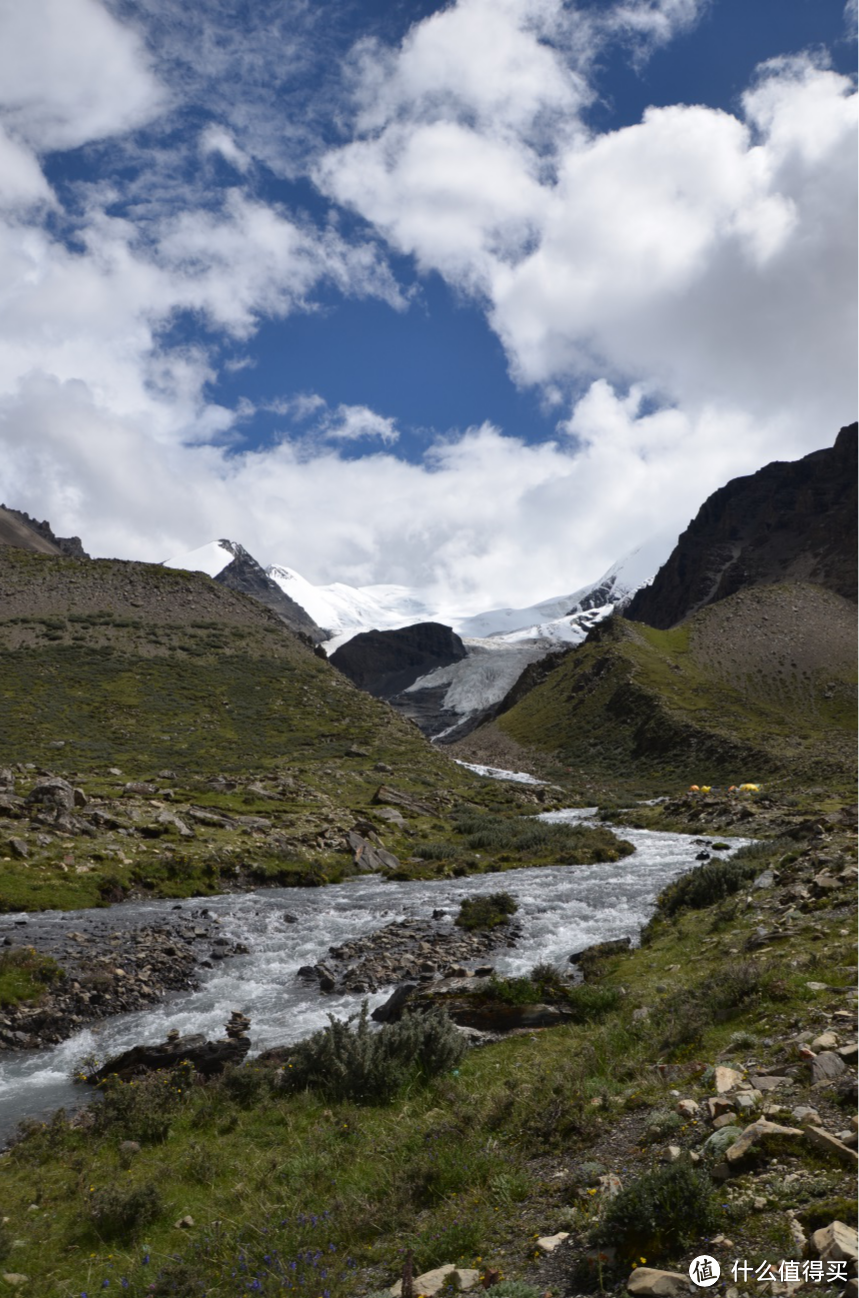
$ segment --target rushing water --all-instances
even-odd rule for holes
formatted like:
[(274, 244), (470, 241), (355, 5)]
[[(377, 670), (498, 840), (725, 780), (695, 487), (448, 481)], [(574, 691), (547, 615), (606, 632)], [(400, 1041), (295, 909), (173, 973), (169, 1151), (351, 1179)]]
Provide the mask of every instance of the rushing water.
[[(428, 917), (435, 907), (455, 912), (462, 897), (504, 888), (517, 898), (523, 935), (516, 948), (490, 957), (500, 973), (521, 975), (539, 961), (564, 962), (571, 953), (598, 941), (636, 934), (651, 912), (655, 897), (669, 881), (693, 865), (701, 843), (692, 836), (623, 829), (618, 832), (635, 845), (636, 853), (616, 863), (570, 867), (547, 867), (429, 882), (391, 883), (370, 875), (322, 888), (268, 889), (254, 893), (206, 898), (205, 907), (221, 921), (224, 934), (247, 945), (249, 953), (200, 970), (201, 986), (195, 991), (172, 994), (157, 1007), (115, 1017), (86, 1029), (51, 1050), (4, 1055), (0, 1064), (0, 1137), (8, 1135), (23, 1117), (40, 1116), (61, 1106), (77, 1107), (92, 1095), (69, 1081), (76, 1065), (90, 1054), (104, 1060), (135, 1044), (160, 1042), (170, 1029), (219, 1037), (232, 1009), (240, 1009), (251, 1018), (252, 1053), (305, 1037), (327, 1022), (329, 1012), (343, 1017), (358, 1010), (362, 998), (354, 995), (321, 995), (316, 985), (296, 978), (297, 968), (326, 959), (328, 948), (408, 916)], [(98, 915), (115, 927), (166, 919), (175, 902), (124, 903)], [(40, 926), (60, 923), (86, 929), (93, 912), (53, 913), (37, 917)], [(572, 809), (545, 813), (542, 820), (575, 823), (587, 819), (594, 810)], [(390, 988), (368, 998), (373, 1007), (387, 998)], [(200, 907), (198, 898), (181, 906), (187, 913)], [(296, 923), (284, 922), (287, 913), (298, 918)]]

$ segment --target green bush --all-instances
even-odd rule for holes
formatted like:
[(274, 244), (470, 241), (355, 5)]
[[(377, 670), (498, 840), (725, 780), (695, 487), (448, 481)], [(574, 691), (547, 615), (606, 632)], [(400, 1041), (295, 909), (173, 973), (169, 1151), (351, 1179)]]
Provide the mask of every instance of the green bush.
[(579, 863), (590, 863), (616, 860), (634, 851), (630, 844), (618, 839), (611, 831), (587, 826), (542, 821), (530, 816), (506, 817), (485, 813), (467, 811), (458, 815), (454, 821), (456, 830), (466, 837), (470, 850), (517, 853), (521, 855), (536, 854), (555, 854), (560, 858), (572, 859)]
[(333, 1102), (350, 1101), (362, 1104), (386, 1103), (410, 1080), (426, 1080), (455, 1066), (462, 1058), (467, 1048), (465, 1041), (442, 1010), (432, 1009), (426, 1013), (412, 1016), (406, 1013), (399, 1022), (385, 1025), (377, 1032), (371, 1026), (365, 1001), (359, 1014), (345, 1021), (329, 1016), (329, 1025), (295, 1047), (288, 1056), (283, 1075), (284, 1086), (293, 1091), (309, 1089)]
[(594, 1022), (620, 1006), (621, 993), (615, 988), (594, 986), (583, 984), (569, 989), (567, 993), (567, 1007), (572, 1011), (573, 1021), (577, 1023)]
[(664, 1258), (714, 1231), (719, 1223), (719, 1206), (708, 1175), (698, 1170), (685, 1158), (676, 1163), (646, 1173), (631, 1183), (610, 1201), (595, 1232), (595, 1244), (615, 1247), (618, 1256), (628, 1263), (641, 1256), (654, 1261)]
[(560, 1004), (569, 1012), (573, 1022), (584, 1023), (597, 1020), (618, 1007), (621, 994), (615, 989), (586, 985), (572, 986), (566, 983), (551, 966), (537, 966), (529, 976), (505, 979), (493, 975), (482, 994), (483, 998), (513, 1005), (524, 1005), (544, 1003)]
[(660, 1049), (668, 1052), (699, 1042), (705, 1030), (714, 1023), (727, 1021), (751, 1000), (782, 998), (782, 987), (770, 969), (758, 961), (748, 960), (727, 965), (718, 976), (707, 978), (696, 986), (679, 991), (668, 997), (658, 1011), (656, 1021), (662, 1034)]
[(510, 918), (518, 909), (518, 904), (510, 894), (504, 891), (496, 893), (467, 898), (461, 902), (459, 913), (455, 921), (456, 925), (467, 930), (490, 929), (499, 925), (508, 923)]
[(97, 1132), (109, 1133), (142, 1143), (160, 1143), (167, 1139), (177, 1108), (181, 1104), (182, 1080), (174, 1073), (160, 1071), (127, 1083), (112, 1074), (97, 1087), (103, 1098), (101, 1104), (93, 1106), (94, 1127)]
[(151, 1183), (125, 1189), (118, 1185), (90, 1191), (86, 1212), (87, 1217), (102, 1240), (109, 1240), (128, 1237), (139, 1229), (155, 1220), (162, 1210), (162, 1199), (158, 1188)]
[(512, 1005), (526, 1005), (539, 1003), (542, 999), (541, 988), (528, 977), (522, 977), (506, 979), (493, 975), (481, 994), (481, 998)]
[(445, 860), (453, 857), (458, 853), (455, 845), (445, 842), (428, 842), (417, 846), (414, 850), (414, 856), (424, 860)]
[(739, 891), (743, 884), (759, 872), (759, 863), (737, 854), (728, 860), (712, 860), (684, 874), (667, 886), (657, 899), (657, 909), (662, 915), (670, 916), (684, 909), (704, 909)]

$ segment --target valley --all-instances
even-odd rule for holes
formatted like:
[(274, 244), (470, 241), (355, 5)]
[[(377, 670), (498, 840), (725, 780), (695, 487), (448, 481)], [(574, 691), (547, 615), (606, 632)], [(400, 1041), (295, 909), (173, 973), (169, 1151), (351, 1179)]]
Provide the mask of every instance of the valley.
[[(165, 565), (98, 559), (11, 509), (0, 515), (0, 1114), (8, 1145), (0, 1155), (0, 1276), (7, 1289), (52, 1298), (100, 1292), (230, 1298), (246, 1293), (375, 1298), (412, 1273), (428, 1295), (490, 1285), (511, 1298), (564, 1298), (595, 1293), (686, 1294), (688, 1262), (702, 1250), (718, 1258), (727, 1282), (733, 1259), (821, 1265), (820, 1293), (855, 1292), (856, 1053), (856, 608), (844, 579), (854, 541), (823, 488), (842, 494), (847, 477), (818, 452), (819, 491), (785, 497), (783, 466), (772, 466), (702, 505), (705, 556), (692, 563), (693, 525), (652, 582), (654, 598), (688, 580), (680, 617), (635, 617), (656, 569), (623, 582), (624, 565), (584, 590), (521, 610), (473, 611), (427, 630), (437, 611), (406, 588), (309, 596), (293, 574), (286, 606), (269, 589), (279, 583), (236, 543), (215, 542)], [(172, 1065), (105, 1079), (96, 1093), (73, 1081), (141, 1043)], [(716, 569), (737, 498), (744, 522), (729, 577), (699, 593)], [(205, 1051), (243, 1060), (203, 1075)], [(453, 743), (427, 741), (446, 709)], [(841, 430), (836, 457), (849, 454), (851, 430)], [(351, 679), (335, 665), (350, 645)], [(512, 653), (504, 672), (483, 665)]]

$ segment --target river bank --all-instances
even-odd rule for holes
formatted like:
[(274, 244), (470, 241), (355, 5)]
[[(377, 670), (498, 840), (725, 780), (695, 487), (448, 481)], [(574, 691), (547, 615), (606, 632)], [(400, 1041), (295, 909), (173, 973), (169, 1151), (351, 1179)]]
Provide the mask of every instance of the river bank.
[[(650, 915), (656, 894), (672, 879), (694, 864), (702, 849), (700, 838), (649, 831), (629, 830), (635, 853), (618, 861), (581, 866), (549, 866), (453, 879), (393, 883), (369, 875), (324, 888), (277, 888), (205, 898), (205, 905), (155, 901), (122, 903), (107, 909), (31, 916), (24, 927), (8, 917), (1, 922), (44, 951), (80, 960), (80, 950), (100, 978), (117, 968), (131, 974), (130, 962), (119, 964), (115, 933), (126, 952), (142, 931), (160, 931), (160, 950), (167, 944), (183, 954), (171, 976), (193, 980), (190, 986), (166, 990), (144, 1007), (112, 1016), (101, 1012), (80, 1025), (70, 1020), (54, 1029), (66, 1039), (52, 1049), (21, 1049), (23, 1041), (0, 1052), (0, 1118), (7, 1133), (25, 1115), (82, 1102), (68, 1079), (83, 1057), (106, 1058), (138, 1044), (162, 1041), (169, 1030), (217, 1036), (234, 1009), (249, 1016), (252, 1054), (288, 1044), (325, 1025), (329, 1011), (343, 1017), (356, 1012), (365, 995), (374, 1009), (403, 977), (432, 978), (459, 964), (474, 970), (489, 961), (501, 976), (522, 976), (541, 961), (566, 965), (570, 954), (596, 942), (635, 936)], [(508, 945), (509, 934), (466, 935), (452, 923), (462, 899), (500, 890), (508, 891), (518, 903), (516, 945)], [(299, 970), (331, 965), (335, 985), (322, 993), (318, 972), (311, 978), (298, 977)], [(212, 952), (243, 948), (247, 953), (211, 960)], [(576, 809), (565, 813), (572, 825), (591, 812)], [(112, 985), (121, 995), (128, 981), (111, 972)], [(91, 939), (83, 945), (70, 936), (77, 931)], [(107, 1012), (110, 1000), (92, 1007)], [(420, 966), (434, 964), (436, 975)]]
[[(669, 1268), (684, 1294), (688, 1262), (703, 1251), (717, 1258), (728, 1286), (734, 1259), (756, 1267), (817, 1258), (814, 1231), (853, 1217), (856, 1150), (848, 1142), (855, 1083), (856, 1032), (852, 930), (856, 840), (839, 830), (820, 844), (762, 844), (748, 861), (755, 871), (731, 894), (702, 896), (698, 882), (730, 873), (705, 862), (665, 874), (696, 881), (668, 888), (640, 947), (611, 954), (589, 973), (596, 996), (587, 1022), (516, 1034), (477, 1051), (426, 1086), (412, 1085), (391, 1103), (370, 1105), (284, 1091), (277, 1066), (250, 1065), (205, 1086), (152, 1083), (118, 1096), (83, 1130), (55, 1119), (0, 1158), (10, 1238), (20, 1241), (6, 1262), (38, 1298), (65, 1298), (126, 1280), (130, 1294), (221, 1286), (235, 1271), (236, 1291), (286, 1292), (279, 1267), (298, 1293), (357, 1298), (393, 1284), (413, 1248), (416, 1274), (442, 1263), (523, 1278), (542, 1295), (625, 1291), (632, 1269)], [(587, 928), (582, 900), (566, 895), (554, 871), (507, 874), (503, 882), (520, 886), (524, 933), (519, 949), (493, 959), (502, 976), (519, 978), (540, 951), (569, 951), (571, 927)], [(617, 864), (565, 875), (591, 897), (591, 933), (608, 897), (629, 917), (638, 904), (645, 918), (653, 906), (620, 894)], [(642, 1237), (630, 1228), (670, 1176), (688, 1179), (689, 1194)], [(333, 903), (323, 927), (354, 933), (359, 912), (340, 909), (359, 882), (306, 895)], [(289, 891), (260, 927), (280, 939), (307, 926), (283, 921), (287, 902), (304, 900)], [(438, 903), (439, 884), (396, 887), (416, 907)], [(207, 1020), (177, 1003), (159, 1022), (183, 1030)], [(267, 912), (274, 898), (261, 894), (223, 903)], [(255, 1046), (263, 1040), (264, 999), (249, 1014)], [(341, 1014), (346, 1002), (313, 989), (317, 1001)], [(126, 1213), (123, 1226), (105, 1234), (108, 1208)], [(843, 1287), (810, 1281), (815, 1293), (839, 1293)], [(379, 929), (379, 916), (366, 914), (366, 935)], [(732, 1163), (726, 1153), (754, 1130)], [(288, 955), (292, 970), (303, 956), (295, 944)], [(613, 1221), (611, 1247), (599, 1241)], [(42, 1187), (32, 1212), (34, 1177)], [(255, 957), (227, 962), (235, 971)], [(541, 884), (555, 890), (541, 903)], [(494, 883), (478, 878), (455, 887)]]

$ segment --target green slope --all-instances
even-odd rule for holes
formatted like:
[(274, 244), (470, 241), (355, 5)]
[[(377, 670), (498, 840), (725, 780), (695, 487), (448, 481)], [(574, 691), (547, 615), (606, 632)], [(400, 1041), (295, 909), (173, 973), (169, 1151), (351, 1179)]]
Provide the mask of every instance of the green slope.
[(499, 728), (517, 741), (556, 754), (568, 767), (609, 777), (645, 773), (697, 783), (731, 783), (768, 777), (849, 778), (855, 763), (856, 701), (856, 609), (844, 599), (815, 586), (798, 584), (747, 590), (702, 611), (678, 627), (663, 632), (616, 617), (603, 624), (542, 683), (496, 721)]
[[(589, 829), (563, 843), (549, 840), (521, 855), (510, 819), (555, 805), (561, 794), (511, 788), (475, 777), (425, 740), (415, 725), (357, 688), (261, 605), (204, 577), (145, 564), (48, 557), (0, 548), (0, 769), (15, 767), (13, 790), (0, 780), (0, 910), (85, 906), (134, 894), (184, 896), (266, 883), (325, 883), (357, 871), (346, 835), (356, 827), (398, 859), (384, 867), (396, 879), (460, 876), (492, 869), (616, 859), (628, 849), (608, 831)], [(83, 790), (82, 808), (64, 828), (23, 802), (43, 773), (62, 776)], [(494, 835), (490, 849), (475, 850), (463, 811), (489, 813)], [(382, 784), (407, 800), (396, 823), (385, 820), (375, 798)]]

